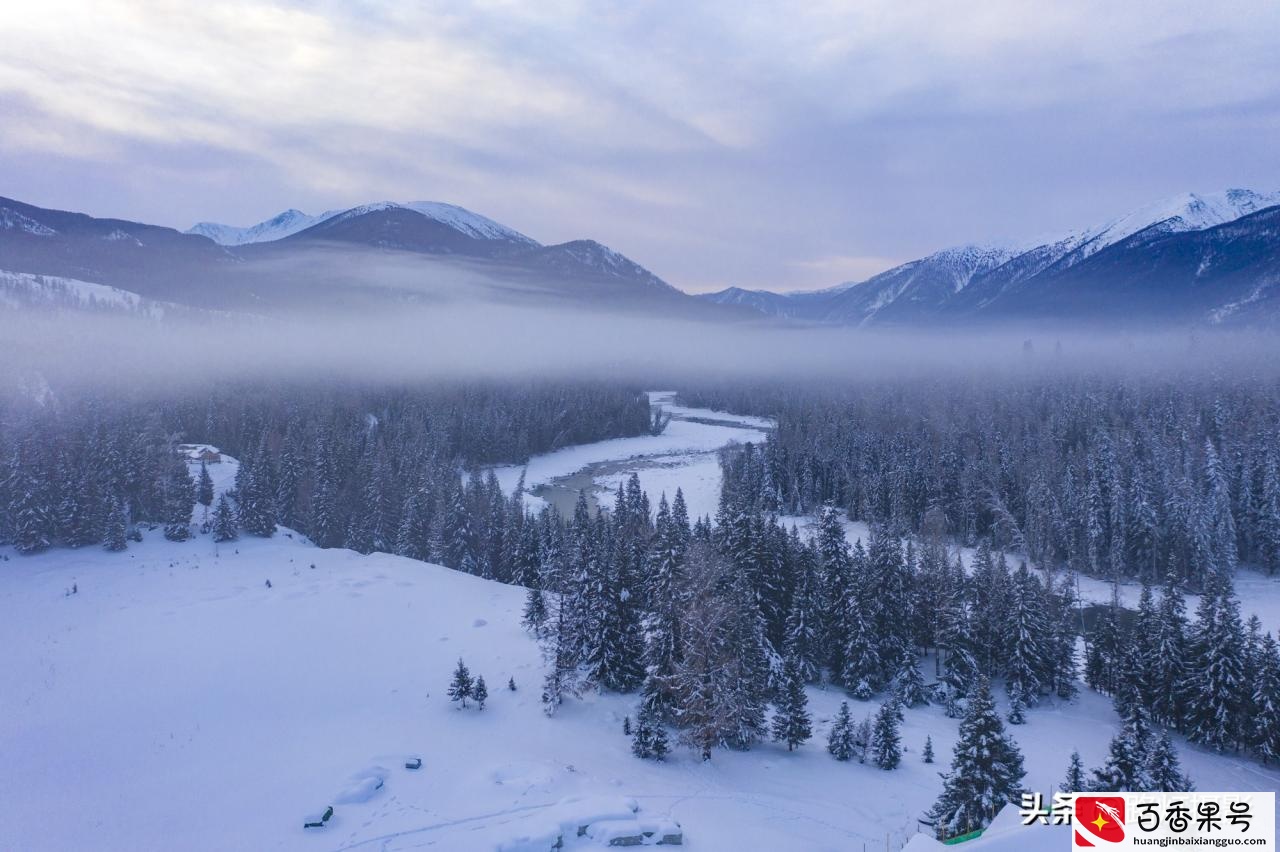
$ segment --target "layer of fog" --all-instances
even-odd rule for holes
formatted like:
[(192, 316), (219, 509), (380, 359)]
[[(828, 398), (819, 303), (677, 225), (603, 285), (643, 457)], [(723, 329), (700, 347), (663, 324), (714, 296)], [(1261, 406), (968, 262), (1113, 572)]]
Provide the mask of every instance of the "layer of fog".
[(656, 382), (678, 381), (680, 377), (750, 376), (831, 381), (966, 369), (1002, 371), (1042, 367), (1120, 370), (1201, 369), (1271, 372), (1280, 346), (1274, 336), (1177, 330), (1162, 334), (1034, 333), (1018, 330), (978, 333), (890, 332), (611, 315), (605, 312), (540, 309), (454, 302), (449, 304), (384, 306), (353, 311), (312, 311), (285, 316), (193, 315), (159, 320), (117, 315), (70, 312), (0, 312), (0, 373), (40, 377), (52, 383), (155, 388), (240, 378), (411, 382), (451, 378), (605, 376)]

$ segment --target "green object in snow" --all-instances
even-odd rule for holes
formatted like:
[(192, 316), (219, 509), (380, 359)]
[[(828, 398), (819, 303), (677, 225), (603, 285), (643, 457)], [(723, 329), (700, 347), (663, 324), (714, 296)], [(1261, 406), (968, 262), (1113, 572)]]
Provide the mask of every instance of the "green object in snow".
[(333, 807), (329, 806), (318, 821), (306, 822), (304, 824), (304, 828), (323, 828), (332, 816), (333, 814)]

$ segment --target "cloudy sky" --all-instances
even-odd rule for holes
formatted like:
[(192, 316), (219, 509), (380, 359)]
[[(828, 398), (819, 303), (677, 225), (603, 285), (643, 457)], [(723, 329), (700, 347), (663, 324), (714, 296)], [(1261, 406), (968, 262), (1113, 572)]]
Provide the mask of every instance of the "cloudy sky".
[(728, 285), (806, 289), (858, 278), (947, 245), (995, 239), (1022, 239), (1091, 222), (1165, 196), (1237, 186), (1280, 190), (1280, 2), (1087, 0), (870, 0), (794, 3), (560, 2), (174, 2), (159, 0), (43, 0), (0, 3), (0, 194), (39, 204), (186, 228), (201, 219), (248, 225), (291, 206), (312, 212), (374, 200), (445, 200), (482, 212), (547, 243), (591, 236), (624, 252), (684, 289), (702, 291)]

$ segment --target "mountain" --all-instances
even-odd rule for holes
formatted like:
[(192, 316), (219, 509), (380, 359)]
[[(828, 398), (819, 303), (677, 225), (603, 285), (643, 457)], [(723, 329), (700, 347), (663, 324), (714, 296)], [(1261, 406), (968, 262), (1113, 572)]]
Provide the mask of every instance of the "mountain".
[[(1020, 247), (970, 245), (947, 249), (883, 272), (866, 280), (814, 292), (787, 294), (732, 288), (700, 297), (715, 303), (744, 305), (772, 316), (854, 326), (897, 326), (942, 323), (1066, 319), (1070, 320), (1214, 322), (1258, 321), (1268, 309), (1272, 270), (1280, 245), (1269, 236), (1268, 217), (1254, 218), (1280, 204), (1280, 194), (1233, 189), (1206, 195), (1189, 193), (1145, 206), (1114, 219)], [(1195, 258), (1190, 274), (1173, 260)], [(1232, 223), (1241, 227), (1199, 238)], [(1115, 314), (1121, 304), (1128, 313)]]
[(200, 222), (184, 233), (204, 236), (224, 246), (238, 246), (252, 243), (267, 242), (283, 238), (310, 227), (322, 221), (334, 212), (311, 216), (295, 209), (289, 209), (269, 219), (249, 227), (238, 227), (209, 222)]
[(1194, 321), (1215, 324), (1273, 325), (1280, 321), (1280, 206), (1273, 206), (1228, 222), (1203, 229), (1182, 230), (1153, 226), (1138, 232), (1073, 265), (1054, 267), (977, 305), (956, 304), (952, 313), (956, 321), (972, 320), (997, 321), (1010, 318), (1035, 321), (1140, 317), (1147, 323)]
[(458, 206), (437, 202), (380, 202), (311, 216), (293, 209), (246, 229), (204, 222), (185, 233), (163, 227), (41, 208), (10, 199), (0, 199), (0, 270), (71, 279), (130, 292), (142, 298), (210, 309), (267, 311), (297, 307), (350, 309), (387, 302), (475, 299), (670, 313), (688, 317), (746, 319), (756, 315), (738, 308), (722, 309), (687, 295), (626, 256), (590, 239), (546, 246), (508, 226)]

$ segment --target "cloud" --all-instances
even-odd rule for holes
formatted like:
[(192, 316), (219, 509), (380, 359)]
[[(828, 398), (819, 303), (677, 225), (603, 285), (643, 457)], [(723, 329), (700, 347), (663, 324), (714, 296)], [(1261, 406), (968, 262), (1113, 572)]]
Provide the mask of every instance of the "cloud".
[(913, 257), (952, 243), (1069, 227), (1181, 191), (1275, 179), (1270, 140), (1280, 129), (1279, 5), (1261, 2), (1131, 4), (1002, 0), (981, 3), (818, 0), (798, 12), (794, 4), (521, 2), (177, 2), (173, 0), (50, 0), (0, 5), (0, 171), (7, 193), (46, 203), (185, 226), (200, 218), (251, 222), (292, 206), (317, 210), (381, 198), (433, 197), (464, 204), (549, 242), (591, 236), (616, 246), (680, 285), (816, 286), (822, 257), (838, 271), (841, 258)]

